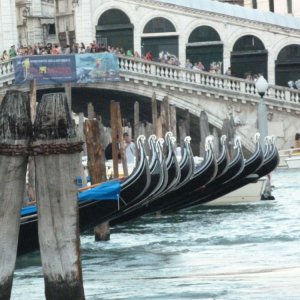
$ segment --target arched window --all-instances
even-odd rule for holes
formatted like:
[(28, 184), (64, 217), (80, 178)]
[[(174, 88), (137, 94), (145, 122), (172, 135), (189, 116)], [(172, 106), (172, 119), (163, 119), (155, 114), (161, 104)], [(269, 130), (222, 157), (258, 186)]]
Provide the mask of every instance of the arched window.
[(105, 47), (110, 46), (116, 48), (122, 48), (125, 52), (129, 50), (133, 51), (133, 26), (130, 21), (129, 17), (122, 11), (118, 9), (111, 9), (106, 11), (102, 14), (98, 20), (98, 23), (96, 27), (96, 39), (98, 44)]
[(206, 68), (204, 69), (213, 71), (214, 66), (218, 65), (217, 71), (220, 72), (222, 71), (223, 59), (223, 44), (217, 31), (213, 27), (203, 25), (196, 28), (192, 31), (189, 37), (187, 46), (186, 51), (186, 57), (193, 65), (201, 63)]
[(114, 25), (119, 24), (117, 25), (124, 24), (130, 24), (130, 20), (126, 14), (122, 11), (118, 9), (110, 9), (102, 14), (98, 21), (98, 26), (103, 26)]
[[(178, 36), (176, 32), (175, 26), (167, 19), (162, 17), (158, 17), (150, 20), (145, 26), (143, 31), (144, 35), (141, 40), (142, 50), (142, 55), (146, 56), (149, 51), (154, 58), (154, 60), (159, 60), (160, 53), (169, 53), (173, 57), (178, 57)], [(163, 34), (161, 36), (156, 33), (167, 33), (171, 33), (167, 36)]]
[(300, 45), (294, 44), (293, 44), (283, 48), (278, 55), (275, 65), (276, 65), (276, 71), (275, 69), (276, 78), (275, 82), (277, 85), (288, 86), (289, 81), (290, 82), (294, 82), (300, 79)]
[(215, 41), (220, 41), (220, 37), (217, 31), (213, 28), (209, 26), (200, 26), (193, 30), (193, 31), (189, 37), (188, 43), (206, 42)]
[(286, 61), (284, 62), (293, 61), (296, 59), (300, 61), (300, 45), (292, 44), (294, 45), (290, 45), (283, 48), (280, 52), (277, 59), (279, 60), (277, 61)]
[(256, 37), (252, 35), (248, 35), (241, 37), (235, 44), (232, 51), (236, 52), (255, 51), (261, 50), (265, 50), (265, 48), (261, 40)]
[(168, 19), (162, 17), (158, 17), (149, 21), (144, 28), (143, 34), (144, 33), (153, 33), (172, 32), (176, 32), (176, 30), (174, 26)]
[(237, 40), (233, 47), (233, 50), (231, 54), (231, 71), (233, 76), (244, 78), (253, 78), (259, 74), (262, 74), (267, 79), (268, 73), (267, 63), (268, 61), (268, 52), (265, 48), (263, 42), (258, 38), (252, 35), (245, 35)]

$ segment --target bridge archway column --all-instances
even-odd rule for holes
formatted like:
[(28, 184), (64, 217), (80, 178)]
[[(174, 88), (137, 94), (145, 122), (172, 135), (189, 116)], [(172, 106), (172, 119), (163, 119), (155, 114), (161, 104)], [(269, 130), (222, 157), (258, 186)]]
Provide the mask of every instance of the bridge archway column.
[(229, 67), (231, 67), (231, 48), (227, 47), (224, 46), (223, 55), (223, 66), (224, 74), (228, 68)]
[(269, 51), (268, 56), (268, 65), (267, 63), (268, 69), (268, 83), (274, 85), (275, 85), (275, 64), (276, 58), (274, 56), (274, 51)]
[(141, 41), (141, 37), (139, 33), (138, 34), (137, 30), (134, 30), (134, 51), (137, 51), (141, 56), (142, 54)]
[(181, 64), (181, 67), (184, 67), (185, 66), (186, 58), (186, 40), (182, 34), (179, 37), (179, 47), (178, 51), (179, 55), (178, 57)]
[(92, 12), (91, 1), (81, 1), (79, 6), (76, 7), (75, 12), (75, 19), (76, 29), (75, 27), (76, 41), (78, 43), (82, 42), (86, 44), (84, 45), (89, 45), (94, 39), (95, 41), (95, 27), (93, 23), (92, 17)]

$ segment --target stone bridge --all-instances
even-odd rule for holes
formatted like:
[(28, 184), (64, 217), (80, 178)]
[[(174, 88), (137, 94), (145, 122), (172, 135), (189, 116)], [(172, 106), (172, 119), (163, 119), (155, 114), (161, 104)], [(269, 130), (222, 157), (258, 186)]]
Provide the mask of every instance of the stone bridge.
[[(249, 151), (253, 150), (252, 138), (257, 130), (257, 109), (259, 98), (253, 81), (249, 81), (238, 78), (199, 71), (189, 70), (184, 68), (128, 57), (119, 57), (121, 82), (98, 84), (74, 84), (73, 87), (92, 88), (125, 92), (146, 97), (150, 99), (155, 91), (158, 100), (162, 100), (164, 96), (168, 96), (170, 103), (181, 109), (188, 109), (190, 113), (199, 116), (202, 110), (206, 111), (210, 124), (219, 129), (223, 128), (223, 120), (232, 116), (237, 124), (236, 131), (237, 135), (241, 136), (243, 144)], [(295, 133), (300, 131), (300, 92), (296, 89), (270, 85), (264, 98), (268, 111), (268, 120), (269, 134), (277, 135), (277, 145), (279, 149), (288, 148), (294, 144)], [(11, 62), (0, 63), (0, 95), (4, 95), (7, 89), (14, 88), (14, 70)], [(53, 88), (53, 86), (41, 85), (38, 89), (46, 89)], [(29, 87), (21, 87), (25, 90)]]

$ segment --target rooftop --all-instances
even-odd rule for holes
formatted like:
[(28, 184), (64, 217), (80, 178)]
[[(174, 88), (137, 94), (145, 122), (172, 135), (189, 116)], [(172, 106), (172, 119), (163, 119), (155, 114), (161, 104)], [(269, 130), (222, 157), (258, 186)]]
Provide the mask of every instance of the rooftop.
[(217, 1), (209, 0), (161, 0), (157, 1), (160, 2), (194, 9), (209, 12), (221, 14), (230, 16), (254, 21), (259, 22), (271, 24), (277, 26), (293, 29), (300, 30), (300, 18), (290, 16), (286, 16), (275, 13), (255, 9), (247, 8), (237, 5), (230, 4)]

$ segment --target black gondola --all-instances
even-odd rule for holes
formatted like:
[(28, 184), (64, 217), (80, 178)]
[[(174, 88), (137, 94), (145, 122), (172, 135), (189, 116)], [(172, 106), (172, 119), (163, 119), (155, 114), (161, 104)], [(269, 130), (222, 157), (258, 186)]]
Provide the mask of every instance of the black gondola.
[[(203, 161), (199, 167), (195, 169), (195, 170), (191, 177), (184, 184), (179, 186), (178, 188), (174, 187), (173, 190), (168, 193), (161, 195), (157, 196), (142, 202), (139, 206), (134, 208), (130, 208), (126, 215), (123, 215), (122, 217), (111, 220), (111, 224), (113, 225), (128, 221), (141, 216), (148, 213), (152, 213), (160, 210), (174, 201), (186, 194), (190, 191), (206, 184), (210, 181), (216, 176), (217, 172), (217, 164), (213, 150), (213, 144), (212, 146), (213, 138), (209, 136), (206, 140), (206, 153)], [(184, 144), (192, 158), (193, 158), (189, 143)]]
[[(91, 200), (87, 201), (79, 202), (79, 220), (81, 232), (97, 225), (106, 219), (110, 215), (126, 206), (129, 206), (130, 202), (133, 201), (146, 191), (150, 183), (150, 177), (148, 161), (146, 158), (144, 147), (144, 137), (140, 136), (137, 141), (137, 145), (139, 152), (139, 160), (136, 167), (130, 176), (122, 182), (120, 184), (120, 195), (119, 200), (109, 200), (95, 201)], [(25, 215), (21, 216), (18, 247), (18, 255), (20, 255), (39, 249), (38, 238), (37, 217), (36, 208), (33, 207), (32, 211)]]
[(198, 195), (198, 199), (193, 199), (189, 206), (183, 206), (178, 209), (181, 209), (196, 206), (213, 200), (225, 195), (226, 194), (244, 186), (247, 184), (257, 181), (259, 178), (268, 174), (275, 169), (278, 164), (279, 158), (278, 152), (273, 139), (267, 137), (265, 151), (263, 152), (262, 148), (259, 142), (259, 134), (256, 134), (255, 138), (256, 144), (256, 149), (254, 153), (245, 163), (243, 171), (237, 176), (231, 180), (223, 183), (223, 184), (217, 187), (214, 187), (214, 191), (212, 191), (212, 187)]
[[(232, 180), (238, 176), (243, 171), (244, 167), (244, 158), (241, 145), (240, 138), (236, 137), (234, 142), (236, 153), (234, 159), (229, 163), (228, 167), (224, 168), (223, 172), (221, 172), (219, 176), (217, 176), (211, 181), (207, 184), (196, 189), (195, 189), (184, 197), (179, 198), (175, 203), (164, 208), (164, 212), (182, 209), (188, 207), (192, 206), (197, 205), (197, 201), (201, 198), (208, 195), (216, 193), (216, 192), (221, 185)], [(222, 147), (226, 152), (227, 148)], [(222, 150), (222, 154), (220, 157), (224, 155)], [(224, 160), (228, 159), (228, 155)], [(220, 166), (222, 161), (220, 160)], [(225, 141), (224, 144), (225, 147)]]

